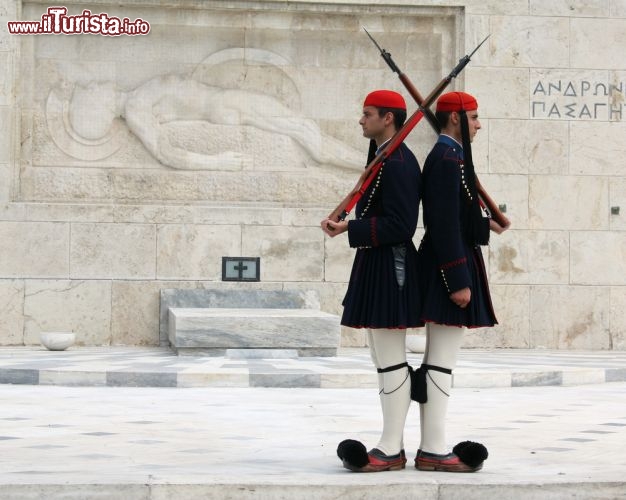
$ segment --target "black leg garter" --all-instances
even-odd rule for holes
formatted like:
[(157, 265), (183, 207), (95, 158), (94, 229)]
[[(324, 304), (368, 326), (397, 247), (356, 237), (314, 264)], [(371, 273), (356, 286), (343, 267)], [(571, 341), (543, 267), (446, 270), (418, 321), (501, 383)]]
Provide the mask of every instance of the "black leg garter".
[(384, 392), (384, 387), (381, 391), (382, 394), (390, 394), (398, 390), (406, 381), (406, 380), (410, 378), (411, 374), (411, 367), (406, 362), (399, 364), (395, 365), (385, 368), (378, 368), (377, 371), (379, 373), (384, 373), (393, 371), (401, 369), (405, 367), (409, 370), (405, 379), (397, 388), (388, 392)]
[(416, 370), (409, 366), (411, 381), (411, 399), (421, 404), (422, 404), (427, 402), (427, 372), (430, 370), (438, 371), (450, 375), (451, 375), (453, 370), (428, 364), (423, 364)]
[(404, 367), (409, 367), (408, 363), (406, 362), (399, 364), (395, 365), (385, 368), (378, 368), (377, 371), (378, 373), (382, 373), (394, 371), (400, 369)]

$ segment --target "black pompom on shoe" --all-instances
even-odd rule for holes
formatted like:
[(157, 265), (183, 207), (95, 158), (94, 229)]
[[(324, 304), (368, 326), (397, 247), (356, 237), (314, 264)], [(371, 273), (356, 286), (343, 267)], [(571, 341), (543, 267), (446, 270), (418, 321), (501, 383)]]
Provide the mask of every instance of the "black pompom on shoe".
[(368, 453), (364, 444), (358, 441), (349, 439), (343, 441), (338, 445), (337, 454), (344, 464), (344, 465), (348, 464), (352, 466), (352, 467), (361, 468), (369, 463)]
[(479, 443), (468, 441), (464, 441), (457, 444), (453, 449), (453, 453), (457, 455), (462, 462), (473, 468), (480, 466), (488, 457), (488, 452), (485, 446)]

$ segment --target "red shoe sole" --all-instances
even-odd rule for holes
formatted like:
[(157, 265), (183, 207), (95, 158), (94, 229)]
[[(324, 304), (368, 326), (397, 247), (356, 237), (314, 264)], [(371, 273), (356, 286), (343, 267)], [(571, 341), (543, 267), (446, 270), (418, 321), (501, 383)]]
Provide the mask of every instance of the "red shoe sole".
[(399, 461), (382, 464), (369, 463), (362, 467), (357, 467), (343, 460), (343, 467), (354, 472), (373, 472), (394, 471), (401, 470), (405, 468), (406, 461)]
[(422, 460), (417, 460), (415, 463), (415, 468), (422, 471), (437, 471), (446, 472), (469, 473), (478, 471), (482, 469), (482, 464), (476, 467), (471, 467), (462, 462), (452, 463), (444, 463), (436, 461)]

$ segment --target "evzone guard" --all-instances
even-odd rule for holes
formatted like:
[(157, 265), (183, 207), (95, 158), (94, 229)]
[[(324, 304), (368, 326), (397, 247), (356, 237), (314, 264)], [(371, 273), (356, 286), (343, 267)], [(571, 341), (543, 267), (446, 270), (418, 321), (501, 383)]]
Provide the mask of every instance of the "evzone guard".
[(492, 304), (480, 245), (488, 245), (490, 230), (500, 234), (505, 229), (486, 213), (479, 197), (471, 152), (471, 142), (481, 126), (478, 116), (478, 103), (474, 97), (464, 92), (451, 92), (440, 96), (436, 108), (436, 116), (441, 128), (441, 134), (424, 164), (422, 200), (425, 232), (418, 251), (418, 270), (422, 302), (420, 318), (426, 323), (426, 346), (422, 364), (414, 376), (418, 402), (420, 406), (421, 442), (414, 462), (417, 469), (453, 472), (474, 472), (482, 468), (482, 463), (487, 457), (487, 450), (482, 444), (468, 442), (459, 443), (450, 453), (446, 448), (445, 423), (452, 378), (464, 332), (467, 328), (490, 327), (497, 323)]
[[(394, 470), (404, 468), (406, 461), (403, 442), (403, 432), (411, 398), (410, 373), (406, 358), (406, 329), (423, 326), (420, 316), (420, 299), (417, 269), (417, 252), (412, 240), (417, 226), (420, 196), (421, 172), (416, 158), (404, 143), (400, 143), (384, 160), (356, 205), (356, 219), (348, 221), (328, 217), (321, 222), (322, 230), (332, 238), (347, 231), (350, 247), (357, 248), (347, 291), (343, 303), (344, 308), (341, 324), (355, 328), (366, 328), (372, 360), (378, 372), (378, 384), (383, 417), (383, 432), (377, 445), (367, 453), (364, 447), (361, 459), (351, 460), (352, 452), (348, 450), (344, 465), (351, 470), (366, 471)], [(406, 103), (401, 95), (388, 89), (370, 92), (365, 99), (360, 123), (365, 137), (370, 139), (373, 146), (370, 150), (373, 156), (378, 155), (402, 127), (406, 118)]]
[[(411, 398), (420, 403), (421, 442), (414, 461), (416, 469), (452, 472), (474, 472), (480, 470), (488, 454), (484, 445), (470, 441), (461, 442), (448, 452), (445, 441), (445, 421), (452, 374), (465, 328), (493, 326), (496, 321), (491, 302), (480, 246), (488, 243), (490, 229), (500, 234), (511, 224), (506, 218), (492, 220), (481, 198), (471, 156), (471, 140), (480, 128), (476, 99), (466, 93), (452, 92), (442, 96), (437, 103), (436, 118), (441, 134), (426, 162), (423, 175), (410, 182), (400, 174), (394, 180), (390, 174), (402, 171), (387, 168), (387, 161), (383, 162), (385, 174), (377, 174), (373, 187), (362, 188), (354, 221), (336, 220), (338, 209), (322, 222), (322, 228), (330, 237), (348, 231), (350, 246), (358, 247), (345, 299), (342, 325), (367, 329), (371, 355), (379, 375), (379, 391), (383, 417), (383, 431), (378, 444), (368, 451), (362, 443), (349, 439), (339, 443), (337, 454), (347, 469), (357, 472), (374, 472), (403, 469), (407, 461), (403, 441), (403, 430)], [(407, 364), (405, 350), (405, 328), (426, 324), (427, 343), (421, 368), (414, 370)], [(425, 234), (417, 254), (413, 252), (411, 238), (416, 226), (420, 193), (423, 197)], [(394, 219), (410, 231), (403, 233), (404, 241), (378, 237), (378, 228)], [(366, 98), (361, 124), (367, 138), (366, 119), (372, 95), (388, 99), (376, 104), (399, 103), (402, 96), (396, 97), (389, 91), (376, 91)], [(388, 197), (400, 179), (403, 190), (393, 193), (393, 199), (404, 199), (405, 212), (398, 212)], [(379, 255), (375, 266), (370, 254), (373, 250)], [(405, 251), (399, 256), (395, 248), (399, 242)], [(410, 200), (416, 204), (413, 208), (405, 204)], [(381, 150), (379, 140), (371, 136)], [(401, 151), (409, 151), (403, 143)]]

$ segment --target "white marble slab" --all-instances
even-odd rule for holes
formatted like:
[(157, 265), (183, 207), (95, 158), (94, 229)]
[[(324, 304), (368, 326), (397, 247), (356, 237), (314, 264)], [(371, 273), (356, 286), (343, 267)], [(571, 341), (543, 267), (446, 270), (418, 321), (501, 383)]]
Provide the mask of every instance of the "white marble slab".
[(239, 349), (243, 348), (262, 349), (297, 349), (301, 353), (305, 350), (336, 350), (339, 345), (340, 331), (339, 317), (314, 309), (206, 308), (169, 308), (169, 339), (173, 348), (178, 352), (196, 348), (204, 350), (214, 350), (220, 354), (226, 349)]

